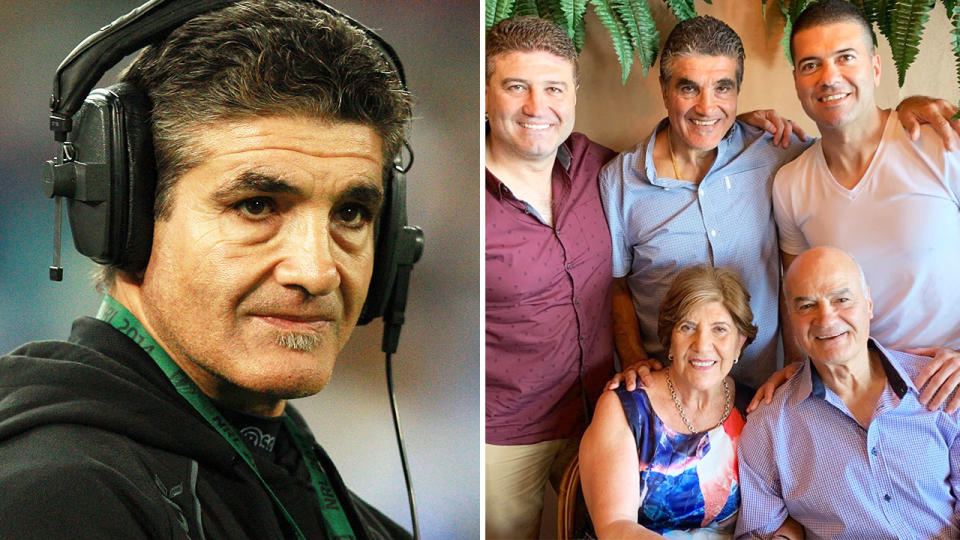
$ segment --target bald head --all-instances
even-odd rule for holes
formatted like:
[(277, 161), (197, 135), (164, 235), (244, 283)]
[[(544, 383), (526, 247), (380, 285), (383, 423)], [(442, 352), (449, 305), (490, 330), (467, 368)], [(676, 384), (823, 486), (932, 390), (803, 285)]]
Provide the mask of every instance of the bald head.
[(838, 249), (830, 247), (817, 247), (809, 250), (799, 255), (790, 266), (784, 278), (784, 289), (790, 324), (799, 346), (814, 362), (829, 364), (846, 364), (852, 361), (867, 361), (867, 342), (869, 335), (869, 322), (872, 315), (872, 302), (860, 267), (850, 255)]
[(797, 256), (784, 276), (784, 292), (787, 299), (791, 299), (789, 287), (792, 275), (794, 281), (803, 277), (827, 275), (833, 272), (848, 272), (853, 271), (859, 282), (861, 293), (869, 297), (868, 288), (862, 269), (853, 257), (844, 251), (830, 246), (822, 246), (809, 249)]

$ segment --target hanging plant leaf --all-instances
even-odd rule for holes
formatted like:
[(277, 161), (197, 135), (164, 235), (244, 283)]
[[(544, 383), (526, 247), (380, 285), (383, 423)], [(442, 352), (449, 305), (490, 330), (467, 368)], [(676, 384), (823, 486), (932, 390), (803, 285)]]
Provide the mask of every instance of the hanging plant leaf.
[(537, 0), (516, 0), (516, 4), (514, 12), (511, 16), (540, 16), (540, 13)]
[(589, 0), (598, 18), (609, 33), (622, 70), (622, 82), (624, 85), (629, 75), (633, 60), (633, 48), (625, 25), (614, 11), (608, 0)]
[(514, 11), (515, 0), (486, 0), (485, 7), (485, 19), (486, 29), (488, 30), (495, 24), (501, 20), (512, 16)]
[(579, 52), (582, 48), (582, 34), (583, 18), (587, 4), (587, 0), (560, 0), (559, 4), (561, 9), (564, 14), (566, 25), (564, 28), (568, 36), (576, 42), (575, 38), (579, 29), (581, 32), (581, 44), (576, 46)]
[(792, 32), (792, 28), (793, 20), (790, 15), (789, 5), (787, 3), (788, 0), (779, 0), (780, 11), (784, 17), (784, 25), (783, 36), (781, 40), (781, 47), (789, 64), (793, 66), (792, 56), (790, 52), (790, 36)]
[[(582, 51), (585, 41), (585, 20), (582, 14), (575, 28), (574, 33), (573, 40), (577, 51)], [(583, 7), (586, 8), (586, 2)]]
[[(659, 46), (659, 33), (657, 29), (647, 0), (613, 0), (612, 5), (615, 12), (619, 14), (625, 25), (633, 50), (639, 58), (644, 77), (656, 59)], [(626, 83), (626, 77), (622, 81)]]
[(682, 21), (697, 16), (697, 15), (694, 5), (694, 0), (665, 0), (668, 6), (674, 14), (678, 21)]
[(947, 13), (948, 18), (952, 21), (955, 15), (957, 7), (957, 0), (941, 0), (941, 1), (945, 8)]
[[(880, 3), (886, 4), (886, 0), (855, 0), (848, 0), (859, 8), (863, 12), (871, 26), (875, 25), (883, 32), (882, 27), (889, 26), (885, 5), (881, 10)], [(878, 45), (875, 32), (872, 37), (874, 48)]]
[(556, 24), (570, 37), (572, 36), (572, 30), (568, 30), (568, 26), (573, 26), (568, 24), (567, 16), (562, 7), (562, 0), (536, 0), (536, 5), (538, 10), (537, 14), (542, 18), (550, 21)]
[(896, 4), (898, 0), (865, 0), (866, 5), (864, 10), (869, 16), (871, 11), (875, 13), (875, 21), (881, 34), (888, 37), (891, 33), (891, 19), (893, 11), (897, 9)]
[[(957, 75), (957, 81), (960, 86), (960, 5), (951, 0), (944, 0), (943, 2), (951, 22), (950, 40), (955, 62), (955, 67)], [(952, 118), (955, 119), (960, 119), (960, 109)]]
[(792, 31), (793, 23), (804, 9), (810, 4), (817, 0), (779, 0), (779, 8), (785, 19), (784, 34), (780, 43), (789, 64), (793, 65), (792, 55), (790, 53), (790, 38)]
[(934, 0), (895, 0), (894, 9), (890, 14), (890, 34), (885, 34), (891, 47), (893, 58), (898, 74), (898, 85), (902, 88), (906, 72), (916, 57), (923, 28), (929, 17), (929, 12), (933, 6)]

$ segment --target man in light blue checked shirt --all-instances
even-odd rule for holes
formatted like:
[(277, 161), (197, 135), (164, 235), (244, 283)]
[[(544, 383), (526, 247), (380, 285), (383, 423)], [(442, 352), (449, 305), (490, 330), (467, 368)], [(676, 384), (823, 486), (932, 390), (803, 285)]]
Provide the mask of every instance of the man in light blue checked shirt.
[(957, 495), (960, 491), (960, 421), (956, 412), (948, 414), (941, 408), (931, 411), (919, 401), (919, 390), (912, 381), (929, 358), (886, 349), (869, 337), (873, 304), (861, 269), (849, 255), (833, 247), (818, 247), (800, 254), (787, 271), (784, 287), (789, 323), (801, 349), (808, 357), (797, 374), (777, 390), (772, 402), (752, 413), (741, 436), (738, 454), (742, 503), (736, 538), (770, 538), (788, 515), (805, 527), (806, 539), (872, 539), (886, 538), (959, 539)]

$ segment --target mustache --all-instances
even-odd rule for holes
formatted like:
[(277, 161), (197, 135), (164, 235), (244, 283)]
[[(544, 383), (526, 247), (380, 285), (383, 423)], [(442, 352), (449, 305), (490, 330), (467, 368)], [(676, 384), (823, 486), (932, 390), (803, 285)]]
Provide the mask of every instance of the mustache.
[(296, 352), (312, 352), (319, 348), (323, 342), (322, 337), (317, 333), (309, 333), (281, 332), (276, 335), (276, 343), (281, 347)]

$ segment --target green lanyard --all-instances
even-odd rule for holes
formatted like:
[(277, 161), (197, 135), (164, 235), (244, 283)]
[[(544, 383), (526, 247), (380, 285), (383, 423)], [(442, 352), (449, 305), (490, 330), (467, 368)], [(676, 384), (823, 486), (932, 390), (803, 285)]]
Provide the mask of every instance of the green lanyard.
[[(220, 413), (211, 401), (156, 342), (137, 319), (123, 306), (110, 296), (106, 294), (96, 317), (109, 324), (129, 337), (148, 353), (165, 374), (176, 389), (237, 452), (250, 467), (294, 531), (298, 539), (305, 540), (304, 535), (274, 492), (260, 474), (249, 449), (233, 427)], [(313, 443), (302, 433), (290, 415), (285, 413), (283, 421), (306, 465), (317, 497), (328, 536), (335, 539), (352, 540), (356, 538), (341, 504), (318, 459)]]

